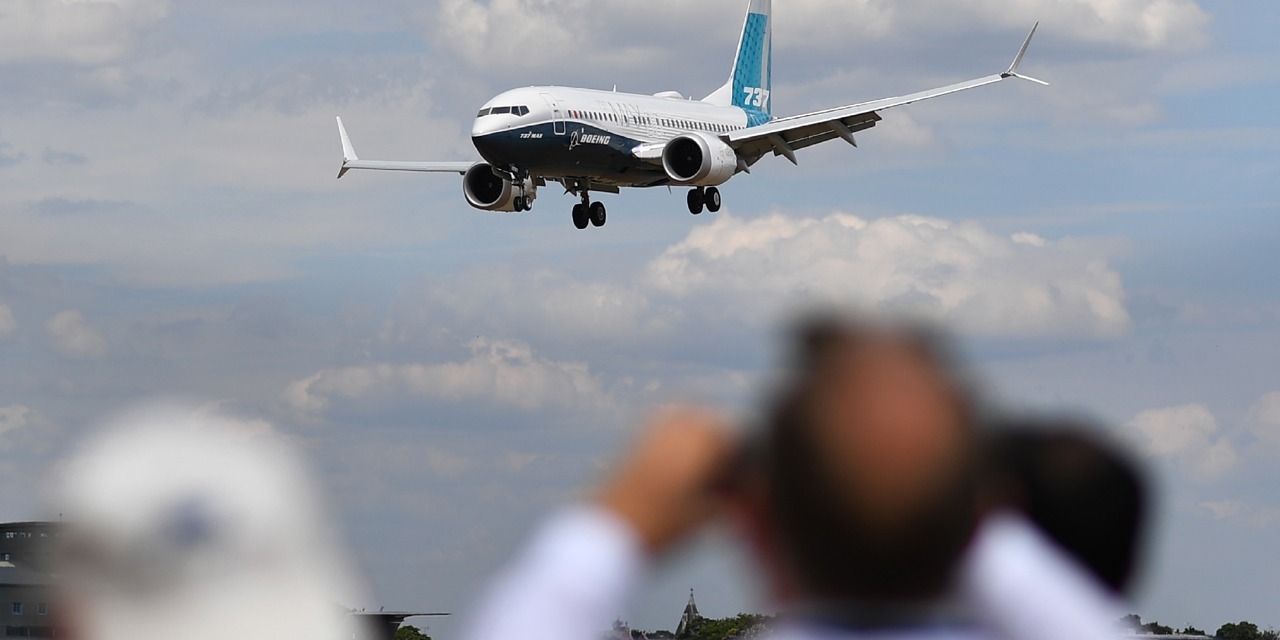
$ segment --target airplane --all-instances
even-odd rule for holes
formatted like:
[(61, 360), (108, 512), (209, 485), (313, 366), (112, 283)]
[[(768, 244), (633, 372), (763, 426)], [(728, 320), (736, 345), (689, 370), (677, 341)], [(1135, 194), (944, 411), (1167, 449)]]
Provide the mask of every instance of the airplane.
[(464, 196), (470, 206), (484, 211), (521, 212), (531, 210), (539, 188), (555, 181), (582, 201), (571, 209), (573, 222), (578, 229), (603, 226), (608, 218), (604, 203), (591, 200), (591, 192), (618, 193), (625, 187), (689, 187), (687, 203), (690, 214), (720, 211), (723, 201), (718, 187), (772, 153), (798, 165), (796, 151), (837, 138), (857, 147), (856, 133), (875, 127), (883, 110), (1016, 78), (1047, 85), (1044, 81), (1021, 74), (1019, 69), (1039, 23), (1033, 27), (1007, 71), (932, 90), (779, 118), (772, 116), (772, 0), (751, 0), (728, 83), (701, 100), (688, 99), (674, 91), (645, 95), (553, 86), (538, 86), (509, 90), (488, 101), (479, 111), (472, 128), (471, 139), (483, 162), (404, 162), (360, 160), (339, 116), (337, 122), (344, 155), (338, 179), (352, 169), (462, 174)]

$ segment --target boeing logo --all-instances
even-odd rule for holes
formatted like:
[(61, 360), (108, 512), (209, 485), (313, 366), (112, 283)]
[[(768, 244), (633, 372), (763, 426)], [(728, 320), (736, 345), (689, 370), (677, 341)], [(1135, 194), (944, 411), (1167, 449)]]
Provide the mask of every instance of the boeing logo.
[(587, 134), (583, 130), (579, 129), (574, 131), (570, 136), (569, 149), (571, 150), (582, 145), (610, 145), (612, 136), (607, 135)]

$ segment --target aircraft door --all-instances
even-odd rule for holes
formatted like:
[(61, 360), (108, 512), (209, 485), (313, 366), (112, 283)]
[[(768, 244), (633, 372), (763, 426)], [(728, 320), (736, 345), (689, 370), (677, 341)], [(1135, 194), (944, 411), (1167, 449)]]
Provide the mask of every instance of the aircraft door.
[(540, 94), (551, 110), (553, 121), (553, 130), (555, 135), (566, 135), (566, 125), (563, 111), (558, 102), (551, 94), (547, 93)]

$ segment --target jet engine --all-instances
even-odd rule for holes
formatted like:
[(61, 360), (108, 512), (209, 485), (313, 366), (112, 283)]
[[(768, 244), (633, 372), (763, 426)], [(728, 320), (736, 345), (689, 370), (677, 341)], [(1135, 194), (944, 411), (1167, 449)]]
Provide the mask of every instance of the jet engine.
[(677, 184), (699, 186), (717, 186), (723, 184), (736, 174), (739, 164), (738, 158), (735, 151), (718, 137), (704, 132), (691, 132), (679, 136), (669, 141), (665, 147), (662, 156), (663, 167), (668, 176)]
[(526, 208), (536, 196), (536, 187), (531, 179), (526, 179), (523, 185), (517, 185), (508, 178), (495, 172), (492, 166), (486, 163), (477, 163), (464, 174), (463, 187), (465, 198), (472, 207), (487, 211), (512, 212), (517, 211), (517, 199), (522, 196), (527, 197)]

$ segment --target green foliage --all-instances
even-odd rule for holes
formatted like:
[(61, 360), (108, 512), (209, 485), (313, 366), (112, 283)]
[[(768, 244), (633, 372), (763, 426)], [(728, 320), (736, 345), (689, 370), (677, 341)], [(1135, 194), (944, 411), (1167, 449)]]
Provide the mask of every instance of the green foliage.
[(1230, 623), (1222, 625), (1214, 635), (1220, 640), (1262, 640), (1262, 633), (1256, 625), (1249, 622), (1243, 621), (1238, 623)]
[(1183, 635), (1195, 635), (1202, 636), (1207, 635), (1206, 632), (1198, 628), (1189, 625), (1185, 628), (1177, 632)]
[(394, 640), (431, 640), (430, 636), (424, 633), (417, 627), (410, 625), (404, 625), (397, 629), (394, 635)]
[(1147, 632), (1154, 635), (1172, 635), (1173, 631), (1171, 627), (1153, 621), (1141, 626)]
[(693, 623), (682, 640), (732, 640), (754, 636), (767, 629), (774, 617), (755, 614), (740, 614), (734, 617), (719, 619), (700, 618)]

